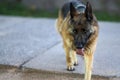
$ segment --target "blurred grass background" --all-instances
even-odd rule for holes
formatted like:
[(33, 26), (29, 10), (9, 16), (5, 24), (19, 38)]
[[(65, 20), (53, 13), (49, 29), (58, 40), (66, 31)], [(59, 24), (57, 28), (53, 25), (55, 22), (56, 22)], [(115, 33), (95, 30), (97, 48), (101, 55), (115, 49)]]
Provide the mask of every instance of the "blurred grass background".
[(26, 7), (20, 3), (13, 4), (4, 2), (5, 3), (0, 3), (0, 14), (3, 15), (7, 15), (18, 16), (31, 17), (43, 17), (56, 18), (57, 16), (57, 10), (53, 12), (50, 12), (46, 10), (36, 10), (30, 9)]
[[(42, 17), (53, 18), (57, 18), (58, 13), (58, 9), (57, 9), (53, 11), (44, 10), (40, 9), (39, 10), (37, 9), (31, 9), (24, 6), (23, 4), (19, 3), (13, 3), (13, 4), (6, 2), (0, 2), (0, 15), (8, 15), (17, 16), (32, 17)], [(98, 20), (103, 21), (115, 21), (120, 22), (120, 14), (117, 14), (113, 12), (101, 11), (94, 11), (95, 14)]]

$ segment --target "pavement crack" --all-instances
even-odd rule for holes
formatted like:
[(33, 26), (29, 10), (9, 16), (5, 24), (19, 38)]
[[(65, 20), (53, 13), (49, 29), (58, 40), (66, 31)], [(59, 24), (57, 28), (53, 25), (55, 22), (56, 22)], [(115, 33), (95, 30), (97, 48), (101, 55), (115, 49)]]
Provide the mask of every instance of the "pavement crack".
[[(17, 68), (21, 70), (25, 68), (24, 67), (23, 65), (24, 65), (36, 57), (40, 55), (38, 54), (39, 55), (34, 55), (36, 56), (32, 57), (29, 59), (23, 62), (23, 63)], [(59, 42), (61, 41), (57, 42), (48, 48), (45, 48), (47, 49), (40, 53), (44, 53), (42, 55), (47, 51), (48, 51), (55, 46), (61, 43)], [(38, 52), (38, 51), (37, 50), (37, 52)]]
[(31, 58), (27, 60), (22, 63), (18, 68), (19, 69), (23, 69), (23, 65), (24, 65), (29, 62), (32, 58)]
[(43, 54), (47, 51), (54, 47), (60, 43), (60, 42), (61, 41), (57, 42), (50, 47), (48, 48), (44, 51), (43, 50)]

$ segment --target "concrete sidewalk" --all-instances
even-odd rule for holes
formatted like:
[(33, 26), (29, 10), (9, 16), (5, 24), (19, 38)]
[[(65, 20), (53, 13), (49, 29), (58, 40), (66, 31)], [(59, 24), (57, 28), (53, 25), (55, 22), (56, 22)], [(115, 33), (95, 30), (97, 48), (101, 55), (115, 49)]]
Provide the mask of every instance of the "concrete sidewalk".
[[(5, 65), (10, 65), (15, 66), (19, 68), (29, 69), (33, 69), (51, 72), (62, 73), (73, 74), (73, 73), (77, 75), (78, 74), (84, 74), (84, 68), (83, 57), (82, 59), (79, 55), (78, 57), (79, 61), (79, 66), (77, 66), (75, 71), (71, 72), (66, 71), (65, 54), (63, 49), (62, 46), (61, 40), (59, 35), (56, 31), (54, 26), (55, 20), (56, 19), (49, 19), (45, 18), (41, 19), (37, 18), (30, 18), (14, 17), (4, 16), (0, 16), (0, 64)], [(100, 30), (98, 42), (97, 49), (95, 53), (93, 75), (109, 77), (120, 77), (120, 51), (120, 23), (108, 22), (99, 22), (100, 28)]]

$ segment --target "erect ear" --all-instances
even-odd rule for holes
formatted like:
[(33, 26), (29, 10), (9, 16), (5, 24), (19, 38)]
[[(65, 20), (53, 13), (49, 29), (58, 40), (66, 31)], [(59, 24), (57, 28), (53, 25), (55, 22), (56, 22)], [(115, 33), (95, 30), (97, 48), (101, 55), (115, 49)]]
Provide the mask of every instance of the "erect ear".
[(78, 14), (76, 9), (75, 8), (71, 2), (70, 4), (70, 14), (71, 18), (72, 18)]
[(85, 15), (88, 21), (91, 21), (93, 19), (92, 8), (91, 4), (88, 2), (87, 2), (86, 6)]

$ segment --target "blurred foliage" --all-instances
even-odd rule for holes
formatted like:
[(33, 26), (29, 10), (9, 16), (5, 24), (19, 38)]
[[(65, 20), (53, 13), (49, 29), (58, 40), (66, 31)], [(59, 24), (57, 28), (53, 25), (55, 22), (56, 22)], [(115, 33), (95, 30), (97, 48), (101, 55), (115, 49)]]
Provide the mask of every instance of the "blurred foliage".
[[(14, 3), (2, 2), (4, 3), (0, 3), (0, 14), (5, 15), (19, 16), (32, 17), (44, 17), (53, 18), (57, 18), (58, 12), (58, 10), (56, 10), (52, 12), (47, 11), (43, 10), (28, 9), (23, 5), (19, 3)], [(100, 12), (102, 11), (96, 11), (94, 12), (97, 17), (98, 20), (105, 21), (115, 21), (119, 22), (120, 20), (120, 15), (118, 14), (113, 13), (115, 12), (109, 13), (105, 11)]]
[(17, 3), (12, 4), (14, 3), (8, 3), (4, 2), (6, 3), (0, 3), (0, 14), (4, 15), (8, 15), (19, 16), (23, 16), (36, 17), (44, 17), (55, 18), (57, 15), (57, 10), (53, 12), (51, 12), (43, 10), (39, 10), (29, 9), (22, 5), (23, 4)]
[(110, 13), (105, 11), (94, 11), (95, 14), (98, 20), (103, 21), (113, 21), (120, 22), (120, 15), (117, 13), (113, 13), (115, 12)]

